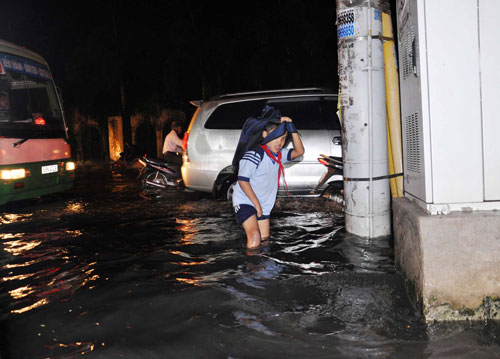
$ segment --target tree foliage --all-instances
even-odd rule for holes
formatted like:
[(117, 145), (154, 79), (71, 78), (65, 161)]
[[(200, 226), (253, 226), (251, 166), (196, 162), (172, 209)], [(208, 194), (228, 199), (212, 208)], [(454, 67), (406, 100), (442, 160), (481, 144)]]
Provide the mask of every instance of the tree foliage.
[(21, 44), (40, 53), (52, 66), (56, 80), (63, 89), (67, 108), (77, 108), (88, 114), (101, 115), (121, 113), (120, 85), (124, 86), (128, 111), (157, 111), (160, 106), (187, 107), (189, 100), (206, 98), (220, 93), (294, 87), (321, 86), (337, 88), (337, 70), (335, 20), (335, 2), (331, 0), (250, 0), (232, 1), (162, 0), (140, 1), (123, 0), (79, 1), (48, 0), (44, 1), (5, 0), (13, 5), (0, 15), (0, 25), (6, 40)]

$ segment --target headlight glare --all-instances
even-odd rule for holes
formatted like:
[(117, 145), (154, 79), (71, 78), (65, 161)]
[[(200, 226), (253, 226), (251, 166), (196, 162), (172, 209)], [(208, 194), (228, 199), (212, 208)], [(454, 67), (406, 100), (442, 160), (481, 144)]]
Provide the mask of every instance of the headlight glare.
[(21, 179), (26, 177), (26, 170), (22, 168), (21, 168), (16, 169), (2, 170), (0, 172), (0, 178), (3, 180), (12, 180)]
[(66, 161), (65, 167), (66, 171), (71, 171), (75, 170), (76, 167), (75, 162), (69, 161), (67, 163)]

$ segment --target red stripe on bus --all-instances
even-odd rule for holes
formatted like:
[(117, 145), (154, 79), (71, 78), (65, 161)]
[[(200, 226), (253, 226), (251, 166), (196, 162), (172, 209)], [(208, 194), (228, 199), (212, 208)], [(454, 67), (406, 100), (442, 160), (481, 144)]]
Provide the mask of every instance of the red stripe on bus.
[(70, 158), (71, 156), (70, 146), (66, 143), (64, 139), (30, 139), (16, 147), (12, 145), (22, 139), (0, 138), (0, 165), (6, 165), (26, 163), (48, 161), (53, 160)]

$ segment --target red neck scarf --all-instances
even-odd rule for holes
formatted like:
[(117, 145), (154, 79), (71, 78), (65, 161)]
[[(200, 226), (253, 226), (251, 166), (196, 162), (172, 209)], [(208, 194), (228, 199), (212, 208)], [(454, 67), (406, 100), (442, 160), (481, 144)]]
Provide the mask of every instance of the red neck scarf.
[(281, 174), (283, 174), (283, 179), (285, 184), (287, 195), (289, 195), (287, 184), (285, 178), (285, 174), (284, 167), (281, 161), (282, 154), (280, 150), (278, 153), (277, 159), (268, 147), (267, 145), (260, 145), (260, 146), (266, 153), (269, 157), (279, 165), (278, 180), (278, 188), (279, 190), (280, 180)]

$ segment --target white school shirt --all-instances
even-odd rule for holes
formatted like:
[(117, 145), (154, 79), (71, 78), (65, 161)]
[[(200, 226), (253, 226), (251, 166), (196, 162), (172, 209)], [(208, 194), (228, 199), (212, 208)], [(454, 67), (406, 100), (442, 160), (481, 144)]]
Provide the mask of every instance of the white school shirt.
[[(270, 215), (271, 211), (274, 206), (278, 190), (279, 164), (273, 160), (265, 153), (260, 146), (246, 152), (239, 163), (238, 180), (247, 181), (249, 182), (262, 207), (263, 215)], [(246, 204), (254, 206), (253, 204), (243, 191), (238, 182), (234, 188), (233, 197), (233, 206), (237, 206), (242, 204)], [(292, 149), (281, 149), (282, 156), (281, 161), (284, 164), (290, 161)], [(277, 159), (277, 154), (273, 153), (275, 156)]]

